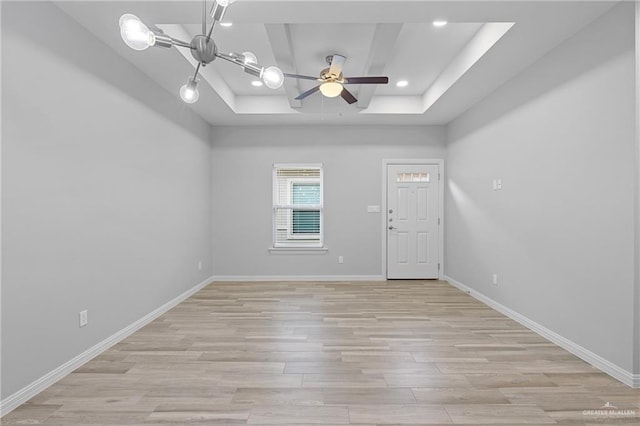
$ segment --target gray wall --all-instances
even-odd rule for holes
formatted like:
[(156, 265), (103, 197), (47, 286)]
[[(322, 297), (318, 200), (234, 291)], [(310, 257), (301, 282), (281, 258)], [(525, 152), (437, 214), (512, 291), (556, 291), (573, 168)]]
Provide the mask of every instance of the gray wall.
[[(382, 262), (381, 253), (381, 213), (367, 213), (367, 205), (381, 205), (382, 158), (445, 158), (443, 127), (307, 126), (302, 127), (216, 127), (213, 132), (213, 172), (214, 215), (213, 242), (221, 242), (214, 245), (214, 272), (216, 276), (311, 276), (380, 275)], [(270, 254), (268, 250), (272, 243), (272, 163), (301, 163), (324, 163), (325, 244), (329, 250), (324, 254)], [(338, 264), (337, 258), (344, 255), (344, 264)]]
[[(622, 4), (550, 53), (522, 74), (451, 124), (448, 130), (445, 271), (447, 275), (631, 372), (633, 368), (634, 166), (635, 125), (633, 4)], [(493, 178), (502, 178), (503, 190), (492, 191)], [(499, 285), (492, 285), (492, 273), (499, 273)]]
[[(17, 4), (2, 2), (2, 395), (3, 399), (212, 275), (211, 250), (210, 127), (171, 96), (140, 73), (51, 4)], [(78, 328), (78, 311), (88, 308), (89, 326)], [(201, 271), (196, 265), (200, 259), (204, 263)]]

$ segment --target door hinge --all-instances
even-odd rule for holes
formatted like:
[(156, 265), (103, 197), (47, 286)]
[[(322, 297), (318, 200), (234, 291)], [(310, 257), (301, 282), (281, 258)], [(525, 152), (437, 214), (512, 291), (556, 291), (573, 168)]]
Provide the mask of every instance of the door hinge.
[(438, 220), (438, 225), (440, 225), (441, 221), (439, 217)]
[(438, 179), (440, 182), (441, 177), (440, 173), (438, 173)]
[(440, 269), (440, 263), (438, 263), (438, 272)]

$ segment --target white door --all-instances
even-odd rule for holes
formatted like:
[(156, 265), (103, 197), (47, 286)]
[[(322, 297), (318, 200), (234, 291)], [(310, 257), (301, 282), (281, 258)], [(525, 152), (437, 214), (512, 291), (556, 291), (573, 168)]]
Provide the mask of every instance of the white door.
[(438, 278), (439, 272), (439, 165), (415, 164), (391, 165), (387, 165), (387, 278), (428, 279)]

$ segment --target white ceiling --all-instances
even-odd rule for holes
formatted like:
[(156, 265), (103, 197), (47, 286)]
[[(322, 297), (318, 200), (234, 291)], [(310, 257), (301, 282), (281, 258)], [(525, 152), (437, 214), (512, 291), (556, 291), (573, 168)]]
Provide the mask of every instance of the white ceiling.
[[(614, 5), (613, 1), (551, 1), (439, 1), (417, 0), (406, 1), (334, 0), (239, 0), (229, 7), (224, 20), (232, 22), (232, 27), (216, 27), (212, 36), (221, 52), (255, 52), (262, 66), (277, 65), (285, 72), (316, 76), (326, 67), (325, 56), (335, 53), (348, 57), (343, 69), (345, 76), (388, 75), (390, 85), (347, 86), (359, 101), (350, 106), (340, 98), (328, 99), (317, 93), (300, 102), (294, 97), (316, 84), (310, 80), (287, 79), (283, 88), (276, 90), (250, 85), (254, 78), (235, 65), (218, 59), (202, 70), (199, 101), (190, 107), (213, 125), (254, 124), (302, 124), (319, 122), (338, 124), (446, 124)], [(186, 48), (151, 48), (140, 53), (127, 48), (119, 37), (118, 20), (123, 13), (134, 13), (149, 26), (156, 25), (170, 35), (185, 40), (201, 32), (202, 1), (86, 1), (56, 2), (60, 8), (177, 98), (179, 89), (193, 70), (195, 62)], [(431, 24), (434, 19), (446, 19), (450, 24), (437, 28)], [(410, 83), (406, 88), (396, 87), (395, 83), (403, 78)]]

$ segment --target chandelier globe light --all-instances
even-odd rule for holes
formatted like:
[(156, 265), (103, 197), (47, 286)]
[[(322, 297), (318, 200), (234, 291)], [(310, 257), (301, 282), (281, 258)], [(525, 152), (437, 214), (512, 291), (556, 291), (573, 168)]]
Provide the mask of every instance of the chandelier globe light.
[(121, 36), (125, 44), (135, 50), (141, 51), (151, 47), (157, 47), (170, 48), (174, 46), (189, 49), (197, 64), (195, 72), (180, 89), (179, 93), (182, 100), (187, 103), (194, 103), (199, 99), (199, 93), (197, 88), (199, 81), (198, 76), (201, 67), (204, 67), (216, 59), (220, 58), (239, 66), (247, 73), (261, 79), (265, 86), (271, 89), (279, 89), (283, 84), (285, 75), (277, 66), (264, 67), (259, 65), (257, 57), (254, 53), (247, 51), (240, 54), (232, 52), (228, 54), (221, 53), (211, 36), (216, 23), (222, 20), (228, 6), (236, 0), (216, 0), (207, 14), (207, 0), (203, 0), (202, 34), (194, 36), (190, 42), (183, 41), (165, 34), (159, 30), (152, 30), (136, 16), (130, 13), (122, 15), (119, 22)]

